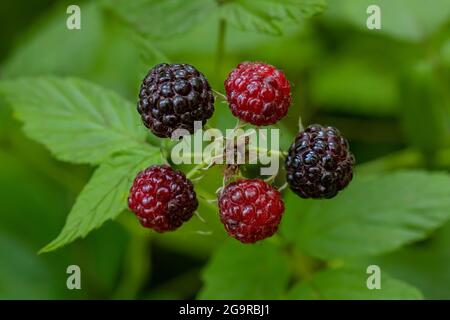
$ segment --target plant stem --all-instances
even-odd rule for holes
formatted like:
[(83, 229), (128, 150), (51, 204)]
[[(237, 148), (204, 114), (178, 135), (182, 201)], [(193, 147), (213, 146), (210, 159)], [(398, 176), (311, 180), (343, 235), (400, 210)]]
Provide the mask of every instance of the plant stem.
[(264, 152), (270, 155), (277, 155), (282, 158), (286, 157), (285, 156), (285, 152), (278, 150), (262, 148), (258, 148), (259, 147), (255, 148), (250, 148), (249, 151), (252, 152)]
[(299, 132), (305, 131), (304, 130), (304, 126), (302, 122), (302, 119), (299, 115), (298, 122), (298, 126)]
[(225, 53), (225, 47), (226, 29), (227, 25), (225, 19), (221, 18), (219, 21), (218, 34), (217, 50), (216, 57), (216, 61), (215, 65), (216, 73), (217, 77), (221, 78), (221, 67), (222, 63)]
[(122, 214), (117, 221), (125, 228), (129, 235), (129, 242), (124, 261), (124, 270), (123, 275), (116, 290), (114, 297), (116, 299), (135, 299), (138, 295), (150, 272), (151, 266), (149, 261), (150, 251), (149, 238), (149, 233), (138, 228), (136, 222), (128, 216)]
[(186, 178), (190, 179), (191, 178), (197, 174), (199, 170), (200, 170), (208, 166), (210, 163), (212, 159), (212, 157), (210, 156), (206, 158), (204, 162), (203, 160), (200, 164), (198, 164), (186, 174)]

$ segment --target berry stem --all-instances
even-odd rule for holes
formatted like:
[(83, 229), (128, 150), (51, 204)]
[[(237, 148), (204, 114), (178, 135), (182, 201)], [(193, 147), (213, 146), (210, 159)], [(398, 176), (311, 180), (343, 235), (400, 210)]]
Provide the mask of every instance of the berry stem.
[(299, 131), (297, 132), (301, 132), (304, 131), (304, 127), (303, 125), (301, 116), (300, 115), (298, 119), (298, 123)]
[(269, 155), (269, 156), (273, 154), (273, 155), (277, 155), (279, 157), (283, 159), (286, 157), (287, 153), (288, 152), (273, 149), (269, 149), (257, 147), (258, 148), (249, 148), (249, 152), (261, 153), (265, 153)]
[[(211, 162), (216, 158), (209, 155), (202, 163), (198, 164), (194, 167), (186, 174), (186, 178), (191, 179), (201, 170), (205, 170), (212, 166)], [(286, 155), (286, 152), (285, 152), (278, 150), (262, 148), (249, 148), (249, 152), (254, 152), (258, 153), (263, 152), (269, 154), (267, 155), (272, 155), (272, 154), (276, 155), (281, 158), (284, 159)], [(241, 128), (241, 125), (246, 123), (243, 123), (239, 122), (234, 129), (235, 130)], [(195, 154), (190, 154), (190, 156), (194, 155)], [(225, 139), (225, 143), (226, 145), (226, 141)]]
[(187, 179), (191, 179), (193, 177), (202, 169), (209, 165), (211, 161), (211, 157), (208, 157), (208, 161), (205, 161), (199, 164), (198, 164), (187, 173), (186, 176)]
[(227, 100), (227, 96), (220, 92), (213, 89), (212, 90), (213, 92), (216, 97), (220, 97), (222, 100), (226, 102)]

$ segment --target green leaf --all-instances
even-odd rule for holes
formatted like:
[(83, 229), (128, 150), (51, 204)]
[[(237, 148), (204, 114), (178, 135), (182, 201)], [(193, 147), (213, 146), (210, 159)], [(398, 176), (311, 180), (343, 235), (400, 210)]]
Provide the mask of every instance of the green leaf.
[(133, 105), (113, 92), (100, 87), (94, 84), (80, 79), (48, 77), (40, 77), (7, 81), (0, 83), (0, 94), (4, 94), (7, 100), (13, 107), (18, 116), (24, 123), (24, 130), (29, 137), (45, 145), (58, 159), (78, 163), (98, 164), (116, 152), (143, 144), (146, 134)]
[(324, 10), (326, 6), (324, 0), (224, 0), (221, 9), (221, 14), (222, 18), (227, 20), (230, 24), (240, 29), (247, 31), (251, 31), (276, 35), (282, 34), (282, 28), (295, 23), (299, 23), (305, 18), (318, 14)]
[(200, 22), (213, 11), (217, 6), (216, 1), (206, 0), (168, 0), (164, 1), (156, 0), (139, 0), (135, 1), (121, 0), (105, 0), (104, 3), (107, 8), (132, 25), (140, 32), (145, 33), (151, 37), (158, 38), (165, 38), (182, 34), (188, 31)]
[(450, 222), (433, 234), (431, 238), (404, 248), (388, 255), (367, 259), (362, 259), (359, 263), (379, 265), (381, 269), (386, 271), (397, 278), (412, 284), (421, 290), (427, 299), (450, 299), (450, 292), (448, 286), (450, 282)]
[(103, 21), (101, 12), (96, 4), (91, 3), (87, 3), (82, 5), (82, 28), (79, 30), (70, 30), (66, 28), (66, 20), (68, 16), (65, 13), (67, 6), (58, 5), (47, 15), (37, 23), (35, 23), (25, 37), (23, 42), (19, 44), (12, 54), (4, 63), (2, 70), (1, 77), (7, 77), (30, 76), (46, 74), (73, 75), (83, 75), (94, 65), (96, 56), (99, 54), (102, 41), (103, 27), (102, 25)]
[(446, 222), (450, 215), (450, 176), (443, 173), (429, 173), (418, 171), (406, 171), (372, 177), (356, 176), (349, 186), (334, 199), (321, 201), (301, 200), (292, 193), (288, 194), (286, 201), (286, 213), (282, 222), (282, 230), (286, 237), (301, 249), (313, 256), (325, 259), (373, 255), (391, 251), (411, 242), (426, 238), (429, 233)]
[[(450, 7), (447, 0), (434, 0), (431, 6), (428, 1), (417, 0), (334, 0), (329, 2), (329, 9), (327, 13), (330, 17), (351, 23), (362, 29), (372, 33), (384, 33), (390, 36), (409, 41), (421, 41), (434, 32), (447, 22), (450, 14)], [(366, 11), (369, 5), (379, 5), (381, 12), (381, 30), (367, 30), (366, 21), (369, 16)]]
[(310, 17), (323, 11), (325, 7), (325, 0), (192, 0), (188, 1), (182, 0), (145, 0), (133, 1), (121, 0), (117, 1), (105, 0), (105, 5), (123, 19), (135, 27), (137, 31), (144, 33), (151, 37), (158, 38), (165, 38), (182, 34), (187, 32), (210, 16), (224, 19), (234, 26), (242, 30), (278, 35), (282, 33), (282, 29), (293, 24), (297, 24), (305, 18)]
[(381, 270), (381, 289), (367, 289), (367, 280), (370, 275), (366, 273), (366, 268), (360, 268), (358, 269), (345, 269), (329, 270), (317, 273), (313, 277), (310, 281), (297, 284), (288, 294), (288, 299), (305, 299), (309, 300), (314, 299), (330, 300), (328, 299), (341, 300), (347, 299), (356, 300), (374, 300), (378, 299), (387, 300), (408, 300), (423, 299), (421, 292), (414, 287), (408, 284), (390, 277)]
[(159, 63), (169, 62), (168, 57), (163, 54), (154, 44), (152, 40), (149, 39), (142, 35), (135, 34), (133, 37), (134, 42), (138, 50), (145, 74), (148, 70), (148, 69)]
[(216, 251), (203, 273), (203, 280), (205, 284), (199, 295), (199, 299), (275, 299), (280, 297), (288, 283), (289, 277), (289, 271), (287, 259), (277, 247), (270, 243), (266, 242), (253, 245), (243, 245), (234, 240), (228, 242)]
[(140, 65), (138, 77), (140, 82), (144, 79), (150, 69), (156, 65), (162, 63), (169, 63), (170, 59), (166, 55), (160, 51), (154, 43), (154, 40), (150, 39), (144, 35), (134, 33), (132, 39), (134, 45), (139, 55), (139, 65)]
[(81, 192), (67, 218), (66, 224), (61, 232), (56, 239), (42, 249), (41, 252), (49, 252), (65, 245), (80, 237), (84, 237), (93, 230), (99, 227), (108, 220), (116, 218), (127, 206), (127, 196), (133, 180), (137, 173), (152, 164), (162, 163), (162, 158), (159, 150), (155, 148), (148, 147), (144, 148), (138, 148), (116, 156), (102, 164), (96, 171), (91, 179)]

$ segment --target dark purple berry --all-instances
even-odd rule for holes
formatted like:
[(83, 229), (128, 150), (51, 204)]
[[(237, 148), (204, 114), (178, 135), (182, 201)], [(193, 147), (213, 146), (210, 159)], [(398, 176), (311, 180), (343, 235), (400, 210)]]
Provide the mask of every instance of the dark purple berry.
[(323, 127), (320, 125), (311, 125), (298, 134), (290, 148), (285, 163), (287, 174), (287, 181), (291, 189), (302, 198), (333, 198), (338, 192), (346, 187), (352, 179), (352, 168), (355, 162), (347, 141), (335, 127)]
[(151, 69), (143, 81), (141, 85), (137, 109), (141, 116), (143, 123), (147, 127), (158, 137), (171, 137), (173, 131), (177, 129), (186, 129), (191, 135), (194, 131), (194, 122), (199, 121), (204, 125), (208, 119), (212, 117), (214, 110), (214, 97), (210, 86), (205, 76), (192, 66), (187, 64), (169, 64), (165, 63), (157, 65)]

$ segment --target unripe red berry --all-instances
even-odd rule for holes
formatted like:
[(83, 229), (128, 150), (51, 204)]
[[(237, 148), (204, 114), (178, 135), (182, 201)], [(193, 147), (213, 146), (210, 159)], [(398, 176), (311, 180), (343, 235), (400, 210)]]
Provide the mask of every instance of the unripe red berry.
[(129, 209), (135, 213), (143, 227), (154, 229), (156, 232), (162, 232), (174, 230), (181, 226), (184, 222), (190, 219), (198, 206), (198, 203), (192, 182), (186, 178), (184, 174), (180, 171), (176, 171), (166, 165), (154, 165), (141, 172), (137, 175), (131, 188), (128, 200)]
[(284, 204), (278, 191), (267, 183), (259, 179), (241, 179), (227, 185), (220, 193), (219, 198), (220, 219), (229, 235), (244, 243), (253, 243), (271, 236), (277, 231), (280, 222), (284, 211)]
[(259, 62), (245, 62), (238, 65), (228, 76), (225, 82), (225, 88), (229, 105), (233, 115), (245, 121), (258, 126), (274, 124), (286, 115), (291, 102), (290, 85), (283, 72), (271, 65)]

